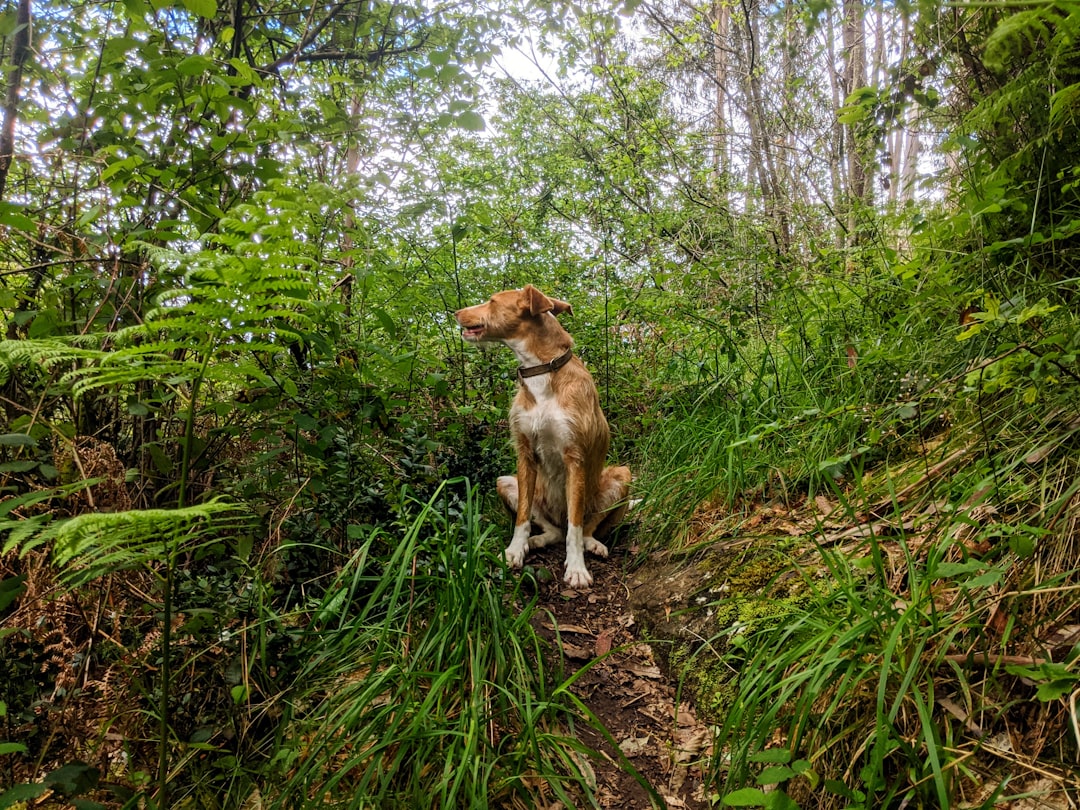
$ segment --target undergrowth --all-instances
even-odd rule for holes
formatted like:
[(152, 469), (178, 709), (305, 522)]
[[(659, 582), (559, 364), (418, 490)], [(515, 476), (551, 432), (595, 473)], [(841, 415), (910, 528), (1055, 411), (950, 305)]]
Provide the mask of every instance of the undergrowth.
[[(1080, 331), (1070, 300), (1053, 279), (1019, 275), (1008, 300), (985, 288), (965, 297), (950, 263), (929, 267), (914, 259), (863, 281), (826, 272), (776, 288), (762, 317), (761, 340), (748, 342), (713, 390), (689, 392), (645, 445), (647, 503), (654, 533), (679, 538), (668, 550), (694, 559), (776, 509), (801, 520), (805, 535), (772, 586), (711, 600), (703, 608), (721, 618), (729, 599), (774, 601), (800, 583), (783, 620), (724, 623), (689, 657), (688, 684), (704, 668), (727, 675), (710, 773), (715, 799), (733, 807), (987, 807), (1029, 791), (1066, 790), (1078, 749), (1074, 700), (1079, 686), (1080, 622), (1075, 595), (1080, 586), (1077, 442), (1080, 398), (1076, 362)], [(955, 302), (978, 301), (973, 311), (957, 312)]]
[[(546, 670), (544, 651), (531, 626), (527, 581), (504, 582), (489, 528), (482, 529), (475, 490), (469, 489), (464, 500), (447, 509), (444, 489), (424, 505), (396, 538), (378, 529), (367, 536), (342, 567), (314, 614), (312, 656), (297, 676), (301, 689), (289, 699), (290, 712), (276, 756), (287, 779), (274, 807), (482, 807), (490, 804), (532, 806), (544, 796), (571, 805), (588, 791), (588, 751), (565, 728), (571, 706), (560, 687), (559, 672)], [(375, 548), (390, 540), (389, 554), (378, 558)]]

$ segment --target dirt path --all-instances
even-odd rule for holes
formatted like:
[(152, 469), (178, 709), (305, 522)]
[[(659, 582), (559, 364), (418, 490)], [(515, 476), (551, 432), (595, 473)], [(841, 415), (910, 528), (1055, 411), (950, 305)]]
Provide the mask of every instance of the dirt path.
[(651, 648), (641, 640), (628, 600), (637, 580), (625, 572), (626, 557), (616, 547), (610, 560), (591, 558), (587, 561), (595, 583), (590, 591), (581, 592), (568, 589), (561, 583), (562, 548), (552, 548), (531, 552), (526, 563), (540, 572), (541, 590), (533, 622), (540, 634), (553, 642), (559, 638), (566, 675), (590, 666), (575, 683), (573, 691), (604, 724), (625, 756), (625, 761), (601, 735), (587, 729), (580, 735), (585, 743), (603, 753), (605, 760), (592, 762), (601, 807), (640, 810), (659, 806), (623, 763), (627, 760), (670, 808), (704, 809), (710, 806), (702, 786), (701, 764), (709, 738), (708, 729), (696, 719), (692, 706), (676, 703), (676, 686), (667, 679), (657, 665)]

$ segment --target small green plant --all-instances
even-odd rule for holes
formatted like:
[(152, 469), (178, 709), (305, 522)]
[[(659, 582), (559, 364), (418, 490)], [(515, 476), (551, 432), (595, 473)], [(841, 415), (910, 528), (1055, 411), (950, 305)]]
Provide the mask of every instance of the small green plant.
[(718, 800), (726, 807), (760, 807), (772, 810), (797, 810), (801, 807), (789, 794), (789, 786), (802, 781), (803, 792), (816, 790), (820, 783), (827, 793), (831, 793), (849, 801), (846, 810), (862, 810), (866, 796), (863, 792), (848, 789), (842, 782), (831, 780), (822, 781), (807, 759), (793, 759), (791, 752), (781, 747), (759, 752), (748, 758), (751, 763), (766, 765), (756, 776), (757, 787), (748, 787), (735, 790), (722, 796), (714, 796), (714, 805)]

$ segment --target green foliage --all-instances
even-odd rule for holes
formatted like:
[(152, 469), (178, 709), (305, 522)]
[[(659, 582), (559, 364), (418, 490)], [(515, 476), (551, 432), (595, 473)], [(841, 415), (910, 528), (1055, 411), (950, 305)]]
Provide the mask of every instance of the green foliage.
[(294, 715), (284, 726), (275, 762), (287, 778), (278, 802), (282, 806), (357, 807), (484, 806), (516, 796), (527, 801), (537, 776), (569, 805), (570, 784), (587, 791), (585, 756), (591, 753), (560, 729), (560, 719), (571, 707), (544, 665), (545, 654), (530, 624), (530, 605), (510, 601), (515, 595), (501, 577), (488, 527), (483, 529), (475, 488), (467, 487), (461, 500), (449, 498), (451, 482), (438, 489), (428, 503), (414, 503), (419, 512), (392, 537), (382, 529), (367, 531), (312, 613), (310, 657), (298, 675)]
[(212, 544), (220, 543), (245, 527), (247, 523), (234, 504), (218, 500), (180, 509), (142, 510), (110, 513), (87, 513), (40, 527), (33, 521), (8, 522), (0, 527), (7, 535), (2, 554), (15, 550), (24, 555), (43, 545), (49, 548), (55, 565), (62, 571), (62, 579), (70, 586), (80, 585), (107, 574), (160, 561), (176, 550), (197, 554)]
[[(509, 357), (463, 352), (449, 313), (500, 288), (532, 282), (574, 304), (577, 350), (595, 372), (620, 459), (632, 461), (645, 504), (646, 546), (700, 549), (713, 541), (690, 518), (704, 505), (731, 513), (830, 494), (852, 522), (890, 505), (901, 528), (913, 501), (941, 516), (926, 536), (902, 528), (895, 548), (878, 539), (819, 551), (821, 578), (804, 569), (807, 598), (746, 628), (718, 662), (738, 675), (735, 707), (719, 730), (733, 760), (713, 765), (711, 790), (728, 806), (948, 805), (966, 771), (955, 744), (965, 730), (939, 712), (943, 676), (974, 713), (998, 722), (956, 655), (980, 639), (1003, 588), (1040, 594), (1050, 580), (1072, 589), (1078, 343), (1075, 242), (1080, 232), (1075, 3), (961, 8), (946, 16), (930, 3), (881, 10), (917, 37), (867, 88), (830, 86), (837, 61), (825, 46), (836, 9), (750, 6), (722, 42), (718, 6), (692, 9), (663, 32), (670, 47), (622, 36), (611, 9), (578, 3), (518, 7), (344, 3), (317, 8), (192, 0), (160, 7), (130, 0), (109, 4), (35, 4), (33, 56), (16, 99), (17, 138), (0, 211), (0, 384), (7, 423), (0, 435), (0, 612), (4, 617), (2, 753), (26, 800), (55, 788), (89, 807), (74, 759), (132, 763), (114, 778), (148, 805), (249, 806), (482, 806), (536, 801), (536, 776), (566, 805), (591, 798), (586, 748), (573, 738), (570, 717), (603, 727), (571, 693), (575, 675), (547, 670), (525, 595), (505, 581), (478, 494), (512, 463), (502, 422), (514, 384)], [(921, 202), (843, 216), (842, 146), (869, 154), (897, 125), (913, 110), (949, 125), (948, 164)], [(476, 81), (499, 46), (536, 27), (541, 50), (561, 40), (562, 86)], [(702, 109), (730, 44), (750, 47), (729, 75), (761, 81), (753, 149), (775, 146), (788, 156), (733, 159), (724, 113), (754, 100), (750, 87), (720, 86), (715, 109)], [(1071, 658), (995, 669), (985, 692), (1007, 704), (1007, 678), (1032, 681), (1035, 699), (1052, 704), (1075, 687)], [(107, 716), (75, 710), (94, 698), (135, 708), (60, 734), (57, 719)], [(1041, 626), (1025, 601), (993, 641), (1000, 649)], [(15, 16), (0, 13), (0, 76), (10, 79)], [(985, 526), (971, 508), (985, 501), (1002, 516)], [(667, 11), (654, 4), (647, 18), (664, 29)], [(81, 748), (57, 751), (60, 735)]]
[[(721, 799), (723, 806), (740, 807), (757, 807), (774, 808), (778, 810), (796, 810), (799, 806), (787, 793), (783, 787), (791, 780), (802, 777), (809, 785), (810, 789), (816, 788), (820, 780), (809, 762), (804, 759), (792, 761), (791, 752), (785, 749), (771, 748), (750, 756), (750, 761), (756, 763), (768, 763), (757, 776), (756, 780), (759, 785), (774, 788), (766, 792), (760, 788), (742, 788), (726, 794)], [(853, 810), (859, 805), (852, 805)]]

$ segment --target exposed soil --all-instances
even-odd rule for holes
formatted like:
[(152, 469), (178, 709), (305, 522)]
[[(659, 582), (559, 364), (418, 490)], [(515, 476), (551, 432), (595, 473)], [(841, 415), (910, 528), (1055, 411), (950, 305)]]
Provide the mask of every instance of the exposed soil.
[[(702, 783), (702, 768), (708, 757), (709, 733), (688, 703), (677, 700), (677, 689), (660, 670), (649, 645), (643, 642), (630, 605), (630, 596), (639, 580), (626, 573), (626, 551), (616, 546), (607, 560), (590, 557), (586, 561), (595, 581), (590, 591), (569, 590), (561, 581), (564, 550), (558, 546), (531, 552), (525, 563), (534, 568), (541, 583), (538, 606), (532, 622), (540, 634), (560, 650), (566, 676), (584, 669), (573, 685), (573, 691), (609, 731), (619, 751), (612, 743), (583, 724), (575, 729), (582, 741), (603, 755), (603, 760), (592, 760), (600, 806), (636, 810), (658, 807), (702, 809), (711, 807)], [(645, 781), (659, 802), (638, 779)]]

